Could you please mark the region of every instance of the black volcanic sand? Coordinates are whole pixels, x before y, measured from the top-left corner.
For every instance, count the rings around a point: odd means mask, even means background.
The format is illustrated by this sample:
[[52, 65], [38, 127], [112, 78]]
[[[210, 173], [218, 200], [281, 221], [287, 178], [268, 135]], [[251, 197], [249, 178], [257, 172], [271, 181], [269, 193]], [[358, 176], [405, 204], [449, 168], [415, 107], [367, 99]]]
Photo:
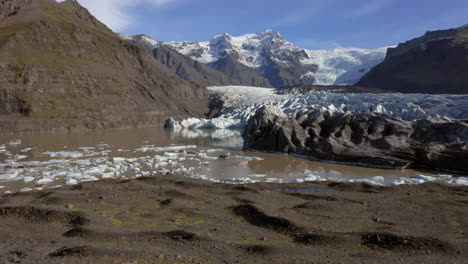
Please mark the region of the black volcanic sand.
[[[278, 184], [264, 183], [245, 185], [232, 185], [203, 182], [177, 176], [144, 178], [134, 180], [105, 180], [39, 192], [21, 193], [3, 196], [0, 201], [0, 263], [127, 263], [188, 263], [434, 263], [468, 263], [468, 187], [450, 187], [432, 183], [422, 185], [391, 187], [375, 187], [363, 184], [333, 183]], [[293, 190], [327, 188], [337, 191], [293, 191], [271, 192], [278, 189]]]

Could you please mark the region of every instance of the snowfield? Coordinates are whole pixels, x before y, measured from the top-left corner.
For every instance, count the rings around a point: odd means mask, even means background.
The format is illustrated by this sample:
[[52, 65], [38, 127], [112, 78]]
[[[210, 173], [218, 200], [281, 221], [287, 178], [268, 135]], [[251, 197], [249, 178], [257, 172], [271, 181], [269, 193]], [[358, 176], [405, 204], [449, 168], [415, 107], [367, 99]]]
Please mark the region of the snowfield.
[[224, 103], [220, 117], [208, 120], [193, 118], [184, 120], [177, 125], [182, 128], [197, 129], [209, 129], [244, 128], [251, 116], [255, 114], [256, 110], [265, 105], [272, 105], [280, 108], [285, 114], [294, 115], [305, 113], [311, 109], [319, 109], [324, 112], [347, 112], [380, 113], [410, 121], [426, 118], [442, 121], [457, 119], [468, 119], [468, 95], [438, 95], [416, 94], [401, 94], [397, 93], [387, 94], [344, 94], [315, 92], [304, 95], [296, 94], [279, 95], [274, 93], [277, 89], [239, 86], [223, 86], [221, 87], [209, 87], [210, 92], [218, 94]]

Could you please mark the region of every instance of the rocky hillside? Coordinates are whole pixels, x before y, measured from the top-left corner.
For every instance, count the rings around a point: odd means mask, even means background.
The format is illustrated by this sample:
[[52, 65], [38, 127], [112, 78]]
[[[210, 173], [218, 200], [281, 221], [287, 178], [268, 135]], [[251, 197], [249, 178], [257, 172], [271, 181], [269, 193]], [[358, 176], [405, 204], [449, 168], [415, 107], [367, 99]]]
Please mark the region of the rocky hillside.
[[0, 5], [0, 132], [27, 132], [61, 130], [65, 131], [72, 130], [151, 125], [159, 124], [168, 117], [202, 116], [207, 110], [207, 88], [186, 82], [176, 77], [138, 46], [122, 39], [97, 20], [74, 0], [57, 3], [53, 0], [1, 0]]
[[286, 85], [307, 84], [332, 85], [354, 84], [369, 70], [384, 59], [386, 48], [374, 50], [356, 49], [347, 49], [341, 48], [333, 50], [309, 50], [303, 49], [287, 41], [277, 32], [269, 30], [259, 34], [249, 34], [237, 37], [226, 34], [216, 36], [208, 42], [160, 42], [148, 37], [131, 36], [123, 36], [124, 38], [136, 40], [142, 45], [156, 49], [166, 46], [194, 60], [208, 65], [225, 74], [231, 79], [230, 84], [250, 85], [268, 87], [281, 87]]
[[431, 31], [422, 36], [401, 44], [394, 48], [390, 48], [384, 61], [373, 69], [363, 77], [357, 85], [359, 86], [377, 88], [398, 92], [409, 93], [431, 93], [464, 94], [468, 93], [468, 28], [464, 26], [459, 28], [446, 30]]

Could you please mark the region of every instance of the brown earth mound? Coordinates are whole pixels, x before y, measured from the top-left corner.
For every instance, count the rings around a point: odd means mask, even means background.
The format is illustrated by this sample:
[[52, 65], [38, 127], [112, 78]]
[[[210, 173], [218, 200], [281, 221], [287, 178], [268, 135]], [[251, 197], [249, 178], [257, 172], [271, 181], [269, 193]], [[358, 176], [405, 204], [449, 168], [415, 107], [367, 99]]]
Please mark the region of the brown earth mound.
[[[467, 187], [449, 187], [432, 183], [421, 185], [376, 188], [360, 184], [309, 183], [291, 184], [257, 183], [245, 186], [203, 182], [177, 176], [169, 176], [120, 181], [112, 180], [92, 182], [46, 191], [5, 195], [1, 198], [0, 217], [0, 263], [117, 263], [121, 264], [150, 263], [330, 263], [455, 263], [464, 264], [468, 258]], [[336, 191], [318, 191], [331, 188]], [[285, 192], [271, 190], [290, 190]]]

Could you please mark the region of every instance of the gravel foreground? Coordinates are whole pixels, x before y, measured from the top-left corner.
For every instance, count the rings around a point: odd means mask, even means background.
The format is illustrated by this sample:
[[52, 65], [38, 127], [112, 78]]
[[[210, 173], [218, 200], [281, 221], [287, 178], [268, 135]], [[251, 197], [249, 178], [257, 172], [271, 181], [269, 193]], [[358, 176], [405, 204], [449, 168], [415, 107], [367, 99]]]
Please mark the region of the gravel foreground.
[[290, 184], [261, 183], [246, 185], [231, 185], [199, 181], [178, 176], [144, 178], [129, 180], [104, 180], [51, 190], [5, 195], [0, 199], [0, 263], [116, 263], [120, 264], [177, 263], [356, 263], [440, 263], [467, 264], [468, 259], [468, 187], [451, 187], [432, 183], [391, 187], [379, 187], [362, 184], [340, 183], [312, 183]]

